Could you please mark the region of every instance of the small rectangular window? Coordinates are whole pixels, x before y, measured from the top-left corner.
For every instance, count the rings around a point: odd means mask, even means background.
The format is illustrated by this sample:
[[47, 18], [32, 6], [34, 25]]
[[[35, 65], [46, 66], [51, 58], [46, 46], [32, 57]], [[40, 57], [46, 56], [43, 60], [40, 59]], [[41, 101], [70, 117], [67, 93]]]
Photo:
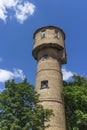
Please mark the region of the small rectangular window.
[[59, 31], [57, 30], [55, 30], [54, 38], [55, 36], [55, 38], [59, 38]]
[[48, 57], [47, 53], [46, 55], [45, 53], [43, 56], [44, 59], [47, 59]]
[[45, 30], [44, 30], [42, 31], [41, 32], [41, 38], [45, 38]]
[[41, 81], [41, 89], [49, 88], [48, 87], [48, 80], [43, 80], [45, 81]]

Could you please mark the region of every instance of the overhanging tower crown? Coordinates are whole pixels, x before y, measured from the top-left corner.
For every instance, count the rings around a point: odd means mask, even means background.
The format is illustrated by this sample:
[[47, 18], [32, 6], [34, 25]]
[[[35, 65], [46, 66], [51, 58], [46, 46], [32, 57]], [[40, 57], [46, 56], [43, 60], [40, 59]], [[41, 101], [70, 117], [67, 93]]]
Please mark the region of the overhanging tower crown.
[[64, 42], [65, 38], [65, 34], [62, 29], [59, 28], [54, 26], [45, 26], [47, 27], [38, 28], [40, 29], [36, 30], [33, 36], [34, 40], [34, 45], [32, 53], [34, 57], [37, 61], [38, 57], [38, 55], [39, 51], [43, 49], [44, 48], [50, 48], [48, 47], [52, 48], [55, 48], [60, 52], [57, 58], [60, 59], [61, 63], [62, 64], [66, 63], [66, 59], [65, 44]]

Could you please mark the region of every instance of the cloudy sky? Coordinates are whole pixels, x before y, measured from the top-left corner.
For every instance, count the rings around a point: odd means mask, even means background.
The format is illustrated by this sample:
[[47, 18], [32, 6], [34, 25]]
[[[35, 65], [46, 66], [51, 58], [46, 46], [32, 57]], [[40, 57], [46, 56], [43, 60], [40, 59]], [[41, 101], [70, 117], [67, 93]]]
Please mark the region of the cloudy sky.
[[35, 82], [36, 62], [33, 58], [32, 56], [33, 38], [33, 34], [35, 30], [43, 26], [54, 25], [52, 26], [57, 26], [63, 29], [66, 35], [66, 39], [65, 41], [67, 53], [67, 64], [62, 66], [62, 68], [63, 76], [64, 80], [68, 80], [74, 73], [80, 75], [86, 76], [87, 78], [87, 62], [86, 58], [87, 54], [87, 41], [86, 37], [87, 33], [87, 0], [65, 0], [14, 0], [0, 0], [0, 92], [3, 88], [5, 80], [6, 81], [13, 78], [19, 81], [23, 80], [26, 76], [27, 77], [30, 83], [34, 84]]

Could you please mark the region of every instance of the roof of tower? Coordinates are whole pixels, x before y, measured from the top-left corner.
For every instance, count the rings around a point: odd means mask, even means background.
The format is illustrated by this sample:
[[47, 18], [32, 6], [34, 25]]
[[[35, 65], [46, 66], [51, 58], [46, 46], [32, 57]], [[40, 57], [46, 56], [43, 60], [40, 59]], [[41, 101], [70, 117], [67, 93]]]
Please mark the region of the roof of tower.
[[33, 37], [34, 38], [36, 34], [37, 33], [41, 30], [46, 29], [54, 29], [52, 28], [60, 30], [63, 34], [64, 36], [64, 41], [65, 39], [65, 35], [64, 31], [60, 28], [55, 26], [46, 26], [42, 27], [38, 29], [34, 32]]

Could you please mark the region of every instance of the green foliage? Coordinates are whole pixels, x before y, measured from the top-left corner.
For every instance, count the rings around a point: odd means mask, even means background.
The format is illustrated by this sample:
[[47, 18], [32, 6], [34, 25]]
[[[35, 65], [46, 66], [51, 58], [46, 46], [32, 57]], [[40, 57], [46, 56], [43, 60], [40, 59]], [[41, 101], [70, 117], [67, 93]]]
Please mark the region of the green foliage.
[[86, 78], [74, 75], [73, 78], [74, 79], [70, 82], [64, 82], [64, 87], [63, 92], [65, 103], [65, 110], [66, 116], [67, 130], [87, 130], [87, 80]]
[[52, 115], [52, 110], [45, 109], [40, 105], [38, 105], [39, 98], [38, 100], [39, 95], [35, 92], [34, 87], [28, 83], [26, 79], [23, 82], [19, 83], [15, 83], [15, 81], [14, 80], [6, 82], [5, 85], [5, 89], [0, 95], [0, 130], [31, 130], [31, 127], [34, 130], [43, 130], [47, 127], [44, 123], [48, 121], [49, 120], [51, 115]]

